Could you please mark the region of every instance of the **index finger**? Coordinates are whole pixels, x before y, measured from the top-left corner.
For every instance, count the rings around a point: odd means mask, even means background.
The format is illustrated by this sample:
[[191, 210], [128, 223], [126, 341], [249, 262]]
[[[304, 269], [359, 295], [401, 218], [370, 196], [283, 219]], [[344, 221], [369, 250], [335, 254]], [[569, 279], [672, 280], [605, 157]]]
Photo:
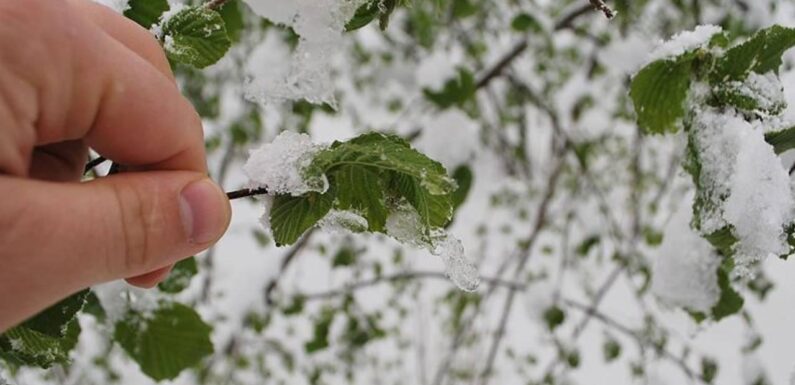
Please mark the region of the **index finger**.
[[[38, 28], [43, 40], [52, 45], [68, 45], [66, 59], [72, 63], [58, 63], [59, 70], [65, 67], [71, 71], [62, 75], [68, 79], [58, 79], [43, 68], [31, 69], [40, 91], [41, 107], [37, 123], [38, 145], [82, 139], [99, 153], [116, 162], [145, 169], [206, 171], [203, 135], [200, 118], [169, 77], [140, 55], [128, 48], [131, 44], [118, 41], [94, 23], [77, 7], [70, 3], [33, 1], [37, 6], [37, 23], [42, 23], [41, 16], [53, 22], [49, 26]], [[120, 23], [125, 21], [121, 15], [110, 15], [119, 18]]]

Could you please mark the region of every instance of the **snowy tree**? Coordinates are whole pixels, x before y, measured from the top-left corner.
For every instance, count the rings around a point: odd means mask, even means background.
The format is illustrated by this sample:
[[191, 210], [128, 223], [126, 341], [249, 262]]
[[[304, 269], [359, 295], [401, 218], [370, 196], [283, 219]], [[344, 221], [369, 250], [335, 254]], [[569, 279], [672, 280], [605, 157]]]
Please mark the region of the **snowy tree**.
[[[795, 204], [792, 179], [795, 142], [795, 55], [795, 4], [787, 0], [209, 0], [100, 0], [152, 32], [167, 54], [182, 90], [202, 115], [213, 178], [227, 188], [236, 215], [229, 233], [211, 250], [179, 263], [168, 279], [149, 292], [113, 282], [78, 293], [0, 336], [0, 384], [144, 384], [170, 380], [177, 384], [570, 384], [607, 383], [756, 385], [786, 383], [793, 376], [787, 319], [792, 317], [789, 256], [795, 244]], [[98, 157], [86, 167], [86, 180], [118, 171], [118, 165]]]

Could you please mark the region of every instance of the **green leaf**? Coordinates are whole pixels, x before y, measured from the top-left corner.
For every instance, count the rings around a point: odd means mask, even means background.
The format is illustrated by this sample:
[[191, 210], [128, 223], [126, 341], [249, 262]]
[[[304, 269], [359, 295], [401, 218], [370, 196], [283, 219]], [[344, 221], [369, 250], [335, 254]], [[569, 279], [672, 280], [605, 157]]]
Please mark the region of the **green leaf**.
[[713, 360], [709, 358], [705, 357], [701, 359], [701, 376], [704, 381], [711, 384], [714, 380], [718, 372], [718, 364]]
[[516, 31], [522, 32], [526, 32], [530, 31], [538, 33], [543, 31], [543, 28], [536, 18], [529, 14], [525, 13], [521, 13], [514, 18], [511, 23], [511, 28]]
[[356, 250], [349, 246], [344, 246], [338, 250], [333, 259], [332, 263], [332, 267], [348, 266], [352, 266], [356, 262], [358, 255]]
[[751, 71], [762, 74], [772, 71], [777, 72], [782, 63], [782, 54], [795, 44], [795, 29], [787, 28], [776, 25], [769, 28], [761, 30], [744, 43], [730, 49], [717, 61], [710, 75], [711, 83], [716, 84], [732, 80], [739, 81], [744, 80]]
[[0, 335], [0, 355], [21, 364], [47, 368], [57, 363], [64, 363], [68, 361], [69, 352], [74, 348], [80, 333], [80, 328], [76, 315], [84, 306], [89, 290], [84, 290], [69, 297], [48, 308], [21, 324]]
[[192, 309], [184, 305], [176, 303], [163, 304], [149, 316], [135, 313], [128, 313], [127, 317], [116, 324], [114, 338], [128, 354], [132, 358], [137, 362], [144, 373], [158, 381], [176, 378], [185, 369], [195, 366], [204, 358], [213, 353], [213, 346], [210, 340], [211, 327], [202, 321], [199, 315]]
[[765, 138], [766, 142], [772, 145], [776, 153], [780, 154], [788, 150], [795, 148], [795, 126], [781, 131], [766, 133]]
[[400, 195], [406, 198], [409, 203], [415, 208], [427, 229], [438, 228], [446, 226], [452, 218], [453, 212], [452, 202], [449, 196], [445, 195], [433, 195], [423, 188], [419, 179], [405, 174], [395, 174], [393, 177], [393, 186]]
[[441, 164], [416, 151], [404, 140], [396, 136], [377, 133], [370, 133], [362, 135], [347, 142], [336, 142], [329, 148], [318, 153], [304, 176], [310, 179], [318, 178], [325, 174], [333, 172], [338, 168], [347, 165], [359, 166], [381, 171], [391, 171], [418, 179], [422, 187], [426, 189], [430, 195], [445, 195], [454, 191], [456, 187], [455, 182], [447, 176], [447, 172]]
[[163, 14], [170, 9], [170, 7], [167, 0], [129, 0], [129, 8], [124, 12], [124, 16], [134, 21], [145, 29], [150, 29], [153, 25], [157, 23]]
[[469, 101], [473, 98], [477, 90], [476, 82], [473, 74], [469, 71], [460, 67], [456, 77], [446, 81], [441, 90], [433, 90], [426, 87], [423, 91], [425, 97], [440, 108], [445, 109], [455, 106], [463, 107]]
[[565, 313], [560, 307], [556, 306], [552, 306], [545, 310], [543, 314], [543, 318], [549, 330], [552, 331], [554, 330], [564, 322], [566, 317]]
[[719, 300], [711, 309], [712, 317], [716, 321], [728, 316], [735, 314], [741, 310], [744, 304], [743, 298], [732, 288], [729, 276], [730, 271], [725, 262], [718, 270], [718, 282], [721, 293]]
[[167, 279], [158, 284], [158, 288], [163, 292], [172, 294], [179, 293], [189, 286], [192, 278], [198, 273], [198, 269], [195, 257], [191, 257], [176, 263]]
[[604, 342], [603, 347], [603, 352], [604, 358], [607, 363], [611, 362], [615, 360], [620, 356], [622, 348], [618, 341], [612, 338], [609, 338]]
[[26, 321], [21, 325], [27, 328], [55, 338], [61, 338], [65, 336], [67, 331], [67, 325], [75, 319], [77, 313], [83, 308], [86, 298], [90, 290], [84, 290], [69, 297], [46, 309], [30, 319]]
[[372, 0], [360, 6], [356, 11], [352, 19], [348, 21], [345, 28], [347, 32], [359, 29], [369, 24], [374, 20], [379, 19], [380, 27], [383, 31], [388, 27], [389, 19], [394, 10], [398, 4], [398, 0]]
[[76, 345], [81, 330], [76, 317], [65, 325], [63, 337], [59, 338], [48, 335], [21, 325], [6, 331], [0, 338], [0, 356], [6, 359], [21, 365], [35, 366], [46, 369], [55, 364], [63, 364], [69, 362], [69, 353]]
[[230, 48], [231, 44], [224, 21], [219, 13], [202, 6], [185, 8], [166, 21], [163, 26], [163, 35], [164, 47], [170, 59], [199, 68], [203, 68], [213, 64], [220, 60]]
[[244, 27], [244, 22], [243, 15], [240, 8], [239, 2], [234, 0], [226, 2], [218, 11], [224, 22], [229, 39], [233, 42], [239, 42], [241, 34]]
[[304, 345], [306, 352], [310, 354], [324, 349], [329, 346], [328, 340], [330, 328], [336, 313], [334, 309], [328, 308], [324, 308], [321, 314], [315, 321], [313, 338]]
[[639, 127], [647, 134], [655, 134], [674, 133], [679, 131], [681, 120], [685, 114], [685, 102], [687, 98], [691, 80], [691, 68], [692, 60], [688, 54], [675, 60], [658, 60], [648, 65], [635, 75], [631, 82], [630, 93], [638, 120]]
[[309, 193], [303, 196], [295, 197], [287, 195], [275, 196], [273, 205], [271, 209], [270, 220], [276, 246], [290, 245], [297, 241], [304, 232], [313, 226], [329, 212], [332, 206], [333, 200], [332, 194]]
[[465, 202], [472, 187], [474, 176], [470, 167], [466, 165], [460, 165], [453, 173], [453, 178], [456, 182], [458, 188], [451, 194], [451, 198], [454, 209], [456, 209]]
[[337, 187], [338, 209], [351, 209], [363, 213], [368, 222], [369, 230], [375, 232], [383, 231], [388, 213], [385, 204], [385, 199], [378, 170], [352, 165], [345, 165], [340, 167], [334, 172], [333, 177]]

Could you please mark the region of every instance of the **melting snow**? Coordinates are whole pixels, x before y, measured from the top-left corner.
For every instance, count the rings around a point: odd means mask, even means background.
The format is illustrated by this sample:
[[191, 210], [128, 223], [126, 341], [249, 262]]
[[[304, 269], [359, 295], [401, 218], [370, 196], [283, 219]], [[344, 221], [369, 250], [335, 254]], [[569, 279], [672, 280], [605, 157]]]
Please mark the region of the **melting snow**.
[[648, 61], [649, 63], [658, 60], [664, 60], [673, 59], [683, 54], [701, 47], [709, 43], [714, 35], [722, 32], [722, 28], [718, 26], [710, 25], [697, 26], [694, 31], [684, 31], [674, 36], [669, 40], [661, 43], [650, 55]]
[[285, 131], [275, 138], [273, 142], [264, 144], [258, 149], [251, 152], [249, 158], [243, 168], [244, 172], [250, 179], [250, 188], [266, 188], [269, 194], [290, 194], [298, 196], [311, 191], [325, 192], [328, 187], [328, 182], [324, 175], [321, 179], [306, 179], [303, 174], [303, 170], [312, 163], [314, 155], [322, 148], [312, 143], [308, 135]]

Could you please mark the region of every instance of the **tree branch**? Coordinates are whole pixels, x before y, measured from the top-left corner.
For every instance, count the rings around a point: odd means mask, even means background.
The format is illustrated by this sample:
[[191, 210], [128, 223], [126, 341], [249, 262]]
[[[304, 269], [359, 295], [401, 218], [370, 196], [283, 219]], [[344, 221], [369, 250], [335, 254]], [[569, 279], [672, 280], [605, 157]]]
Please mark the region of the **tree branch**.
[[264, 292], [264, 296], [266, 304], [271, 305], [273, 304], [273, 294], [279, 285], [280, 279], [284, 274], [289, 266], [295, 258], [303, 249], [308, 243], [315, 229], [314, 227], [306, 232], [303, 236], [287, 253], [283, 258], [279, 273], [266, 285]]
[[248, 189], [243, 189], [232, 191], [226, 193], [228, 199], [232, 200], [255, 196], [260, 195], [265, 195], [269, 194], [266, 188], [260, 188], [250, 189], [246, 188]]
[[600, 11], [609, 19], [613, 19], [616, 15], [617, 13], [611, 8], [605, 4], [604, 0], [589, 0], [591, 5], [596, 9]]
[[204, 4], [206, 8], [214, 10], [218, 10], [226, 4], [229, 0], [211, 0]]

